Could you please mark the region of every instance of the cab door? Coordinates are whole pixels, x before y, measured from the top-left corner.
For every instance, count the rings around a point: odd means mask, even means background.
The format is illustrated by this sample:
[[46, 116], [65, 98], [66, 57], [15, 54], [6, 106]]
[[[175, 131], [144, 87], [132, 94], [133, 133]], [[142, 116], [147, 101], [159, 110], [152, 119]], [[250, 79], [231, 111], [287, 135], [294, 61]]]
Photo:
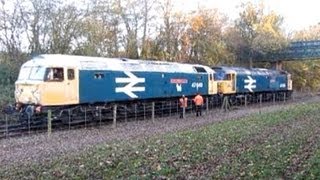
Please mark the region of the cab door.
[[213, 73], [209, 73], [208, 76], [208, 94], [212, 95], [213, 94], [217, 94], [217, 83], [218, 82], [214, 81], [214, 77]]
[[62, 105], [66, 104], [65, 99], [65, 75], [64, 68], [62, 67], [48, 67], [47, 70], [45, 77], [45, 81], [43, 89], [42, 98], [42, 105], [45, 106], [49, 106]]
[[232, 82], [231, 86], [231, 90], [234, 94], [236, 91], [236, 74], [232, 73], [231, 76], [231, 84]]
[[78, 70], [75, 68], [66, 68], [65, 71], [66, 76], [65, 79], [65, 99], [68, 103], [69, 104], [78, 104], [79, 102], [79, 91]]

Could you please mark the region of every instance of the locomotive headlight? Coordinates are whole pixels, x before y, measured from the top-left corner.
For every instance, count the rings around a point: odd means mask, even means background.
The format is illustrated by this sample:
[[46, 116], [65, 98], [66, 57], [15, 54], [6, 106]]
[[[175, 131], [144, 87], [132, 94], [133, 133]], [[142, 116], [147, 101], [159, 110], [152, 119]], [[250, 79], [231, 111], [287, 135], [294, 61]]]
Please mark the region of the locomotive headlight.
[[17, 87], [16, 86], [15, 93], [15, 97], [18, 98], [19, 98], [22, 92], [22, 89], [20, 89]]
[[32, 91], [32, 94], [35, 101], [34, 103], [37, 104], [40, 102], [40, 96], [41, 98], [39, 89], [35, 89], [37, 90]]

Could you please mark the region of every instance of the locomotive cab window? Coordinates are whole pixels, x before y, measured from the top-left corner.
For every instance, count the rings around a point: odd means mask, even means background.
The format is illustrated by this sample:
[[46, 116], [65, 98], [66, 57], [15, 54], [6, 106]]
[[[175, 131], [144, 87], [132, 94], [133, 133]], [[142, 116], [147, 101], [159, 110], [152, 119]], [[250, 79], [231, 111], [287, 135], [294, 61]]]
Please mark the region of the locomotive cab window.
[[206, 68], [200, 67], [196, 67], [195, 65], [194, 70], [195, 68], [196, 72], [201, 73], [205, 73], [208, 72], [204, 69]]
[[212, 81], [214, 80], [214, 78], [213, 74], [210, 74], [209, 76], [209, 80]]
[[47, 68], [46, 76], [46, 80], [49, 81], [63, 81], [64, 79], [64, 75], [63, 68]]
[[74, 74], [74, 70], [72, 69], [68, 69], [67, 72], [68, 76], [68, 80], [74, 80], [74, 76], [75, 78]]

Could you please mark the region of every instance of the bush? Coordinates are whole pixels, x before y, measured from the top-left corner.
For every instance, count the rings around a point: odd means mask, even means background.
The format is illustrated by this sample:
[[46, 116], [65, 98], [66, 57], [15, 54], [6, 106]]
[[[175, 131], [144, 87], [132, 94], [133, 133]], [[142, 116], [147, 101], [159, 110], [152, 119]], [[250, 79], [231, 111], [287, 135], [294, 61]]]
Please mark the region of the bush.
[[14, 103], [15, 102], [14, 97], [14, 86], [13, 84], [11, 85], [0, 85], [1, 92], [0, 95], [0, 107], [2, 107], [10, 103]]

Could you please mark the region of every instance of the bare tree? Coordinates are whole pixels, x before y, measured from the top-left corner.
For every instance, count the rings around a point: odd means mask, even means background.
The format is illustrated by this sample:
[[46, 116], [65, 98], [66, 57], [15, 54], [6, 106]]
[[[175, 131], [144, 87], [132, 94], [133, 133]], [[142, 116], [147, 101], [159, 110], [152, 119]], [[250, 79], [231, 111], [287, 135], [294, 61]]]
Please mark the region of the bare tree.
[[79, 36], [79, 30], [81, 25], [81, 21], [83, 17], [82, 14], [75, 6], [71, 5], [67, 5], [67, 6], [60, 8], [53, 14], [51, 24], [51, 30], [50, 47], [49, 52], [52, 53], [60, 53], [64, 54], [72, 52], [72, 44]]
[[9, 8], [5, 1], [1, 1], [0, 6], [0, 30], [1, 34], [0, 39], [0, 43], [2, 47], [2, 49], [7, 55], [10, 61], [11, 60], [17, 60], [22, 52], [22, 47], [23, 26], [23, 22], [21, 16], [21, 14], [18, 7], [21, 2], [22, 1], [18, 0], [13, 2], [14, 9], [9, 9]]
[[85, 18], [81, 23], [81, 27], [79, 27], [81, 33], [74, 53], [78, 54], [87, 55], [101, 56], [116, 57], [120, 57], [119, 52], [121, 40], [121, 32], [122, 32], [120, 28], [121, 18], [117, 4], [115, 0], [90, 0], [89, 4]]

